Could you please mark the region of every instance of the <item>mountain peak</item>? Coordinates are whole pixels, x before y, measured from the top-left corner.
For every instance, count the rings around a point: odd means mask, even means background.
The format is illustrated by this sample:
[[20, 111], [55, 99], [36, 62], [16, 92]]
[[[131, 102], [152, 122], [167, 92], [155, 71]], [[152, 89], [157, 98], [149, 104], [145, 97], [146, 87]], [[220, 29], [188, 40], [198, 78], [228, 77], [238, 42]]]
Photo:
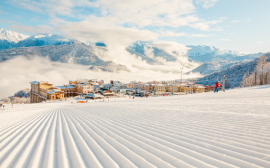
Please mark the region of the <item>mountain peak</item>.
[[10, 42], [14, 42], [16, 43], [29, 37], [29, 36], [15, 32], [6, 30], [2, 28], [0, 28], [0, 40], [6, 40]]

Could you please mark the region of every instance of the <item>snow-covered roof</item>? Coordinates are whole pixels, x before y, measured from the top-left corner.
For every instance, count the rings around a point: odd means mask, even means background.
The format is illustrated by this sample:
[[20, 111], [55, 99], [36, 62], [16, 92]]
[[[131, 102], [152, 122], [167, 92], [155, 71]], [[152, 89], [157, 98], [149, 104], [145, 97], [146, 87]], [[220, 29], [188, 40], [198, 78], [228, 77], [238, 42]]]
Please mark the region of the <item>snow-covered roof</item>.
[[52, 90], [46, 93], [51, 94], [57, 92], [57, 90]]
[[154, 86], [165, 86], [162, 84], [154, 84]]
[[55, 86], [55, 88], [61, 89], [65, 89], [67, 87], [63, 86]]
[[77, 85], [83, 86], [87, 84], [89, 84], [93, 85], [93, 83], [87, 82], [82, 82], [79, 84]]
[[61, 89], [74, 88], [76, 87], [72, 85], [68, 85], [66, 86], [55, 86], [55, 88]]
[[37, 81], [33, 81], [29, 83], [34, 84], [38, 85], [39, 82]]

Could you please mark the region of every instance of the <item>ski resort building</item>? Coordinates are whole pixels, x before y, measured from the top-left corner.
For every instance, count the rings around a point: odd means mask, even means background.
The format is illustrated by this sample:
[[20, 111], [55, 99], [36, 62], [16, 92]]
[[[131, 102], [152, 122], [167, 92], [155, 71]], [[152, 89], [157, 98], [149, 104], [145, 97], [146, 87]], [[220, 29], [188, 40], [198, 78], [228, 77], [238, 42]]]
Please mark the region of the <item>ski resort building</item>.
[[153, 86], [152, 84], [153, 90], [154, 91], [156, 95], [161, 95], [166, 92], [166, 88], [165, 85], [161, 84], [154, 84]]
[[[69, 85], [74, 85], [75, 87], [75, 91], [77, 94], [78, 95], [93, 93], [94, 93], [94, 86], [97, 82], [99, 85], [99, 82], [95, 81], [97, 80], [91, 80], [85, 79], [83, 80], [69, 81]], [[100, 86], [101, 84], [102, 86], [104, 82], [102, 79], [103, 82], [100, 82]]]
[[165, 89], [166, 87], [166, 92], [177, 92], [180, 90], [177, 88], [180, 88], [176, 85], [168, 84], [170, 85], [166, 85]]
[[78, 95], [78, 92], [77, 94], [76, 89], [74, 85], [73, 85], [67, 84], [69, 85], [59, 86], [55, 86], [56, 88], [61, 89], [61, 91], [65, 92], [64, 93], [64, 97], [73, 97]]
[[54, 85], [47, 82], [42, 81], [40, 82], [36, 81], [32, 81], [31, 84], [30, 99], [30, 103], [38, 103], [44, 101], [50, 100], [63, 99], [64, 97], [64, 92], [60, 89], [52, 86]]
[[104, 82], [103, 80], [98, 81], [94, 79], [89, 80], [85, 79], [83, 80], [69, 81], [69, 84], [61, 86], [55, 86], [55, 87], [51, 84], [47, 82], [41, 81], [42, 82], [35, 81], [29, 82], [31, 83], [30, 102], [31, 103], [38, 103], [44, 101], [52, 100], [63, 99], [67, 97], [74, 97], [80, 95], [86, 95], [92, 93], [94, 93], [94, 86], [96, 86], [96, 90], [98, 90], [99, 86], [103, 86]]

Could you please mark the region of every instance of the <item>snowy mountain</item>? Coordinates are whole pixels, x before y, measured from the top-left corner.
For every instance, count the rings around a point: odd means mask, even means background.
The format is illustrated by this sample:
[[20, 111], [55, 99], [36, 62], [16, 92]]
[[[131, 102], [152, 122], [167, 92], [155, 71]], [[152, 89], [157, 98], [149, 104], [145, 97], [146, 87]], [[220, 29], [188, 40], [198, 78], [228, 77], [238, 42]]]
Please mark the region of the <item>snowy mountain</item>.
[[[106, 45], [105, 43], [92, 40], [81, 40], [69, 39], [59, 35], [53, 34], [39, 34], [30, 36], [31, 37], [14, 32], [1, 29], [0, 44], [0, 62], [13, 58], [20, 55], [30, 57], [33, 55], [42, 56], [49, 56], [51, 60], [66, 63], [73, 63], [77, 64], [90, 65], [90, 69], [94, 70], [109, 71], [111, 72], [124, 70], [125, 72], [130, 70], [124, 65], [117, 64], [113, 62], [104, 61], [102, 57], [95, 54], [95, 46], [102, 52], [106, 52]], [[199, 73], [205, 75], [215, 72], [239, 63], [245, 60], [252, 60], [262, 55], [264, 53], [245, 55], [236, 51], [226, 50], [222, 50], [213, 46], [206, 46], [202, 45], [196, 46], [189, 45], [187, 46], [176, 43], [159, 43], [144, 41], [137, 41], [125, 49], [131, 54], [135, 56], [151, 65], [163, 65], [167, 62], [178, 62], [185, 67], [193, 67], [194, 62], [201, 65], [190, 71], [194, 73]], [[171, 44], [176, 46], [170, 47]], [[3, 50], [5, 49], [11, 49], [9, 50]]]
[[[213, 46], [208, 46], [200, 45], [196, 46], [192, 45], [186, 45], [187, 49], [186, 56], [191, 60], [189, 61], [194, 61], [203, 63], [224, 62], [235, 62], [247, 60], [252, 60], [262, 55], [264, 54], [262, 53], [250, 54], [246, 55], [242, 53], [236, 51], [226, 50], [222, 50]], [[149, 54], [147, 53], [150, 49], [153, 52], [152, 57], [161, 57], [165, 59], [167, 60], [165, 61], [174, 61], [177, 59], [176, 58], [173, 54], [169, 54], [160, 48], [158, 47], [153, 47], [150, 42], [145, 42], [139, 41], [132, 44], [134, 45], [128, 46], [136, 52], [146, 56]], [[178, 51], [172, 51], [172, 53], [176, 53]]]
[[87, 45], [92, 45], [97, 43], [97, 41], [91, 40], [83, 40], [69, 39], [64, 37], [60, 35], [54, 34], [36, 34], [38, 35], [34, 35], [27, 38], [18, 42], [18, 43], [13, 46], [16, 47], [24, 47], [37, 46], [52, 45], [56, 45], [67, 44], [72, 43], [76, 41], [79, 41]]
[[4, 29], [0, 28], [0, 40], [5, 40], [9, 42], [13, 42], [16, 43], [29, 37], [28, 35], [24, 35], [13, 31], [8, 31]]
[[230, 54], [236, 56], [244, 56], [245, 54], [237, 52], [238, 51], [224, 50], [220, 49], [213, 46], [198, 45], [198, 46], [191, 45], [187, 45], [188, 48], [190, 48], [188, 51], [187, 55], [190, 57], [196, 57], [205, 55], [210, 54], [214, 56], [224, 56]]
[[0, 50], [5, 49], [13, 48], [17, 42], [20, 42], [18, 41], [23, 40], [29, 37], [29, 36], [18, 33], [12, 31], [8, 31], [4, 29], [0, 28]]
[[57, 45], [69, 43], [73, 40], [71, 40], [66, 38], [62, 36], [54, 34], [40, 34], [38, 35], [34, 35], [27, 38], [23, 40], [18, 42], [15, 46], [18, 47], [24, 47], [35, 46], [52, 45]]
[[31, 58], [35, 56], [45, 57], [49, 57], [50, 61], [74, 64], [89, 65], [89, 69], [97, 71], [98, 70], [111, 72], [126, 71], [130, 70], [124, 65], [117, 64], [110, 61], [106, 61], [95, 53], [95, 50], [98, 49], [101, 51], [106, 51], [104, 47], [86, 45], [78, 41], [74, 41], [66, 44], [58, 45], [49, 45], [37, 46], [23, 47], [1, 50], [0, 51], [0, 62], [8, 60], [14, 58], [18, 56], [24, 56], [28, 58]]

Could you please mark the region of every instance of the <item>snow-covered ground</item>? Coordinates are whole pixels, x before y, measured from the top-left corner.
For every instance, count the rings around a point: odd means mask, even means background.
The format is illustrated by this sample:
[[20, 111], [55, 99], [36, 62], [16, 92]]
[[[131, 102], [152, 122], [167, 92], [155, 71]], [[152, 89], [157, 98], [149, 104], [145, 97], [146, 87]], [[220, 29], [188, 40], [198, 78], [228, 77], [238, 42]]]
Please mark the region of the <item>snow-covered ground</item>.
[[40, 104], [6, 106], [5, 110], [0, 110], [0, 149], [1, 153], [0, 162], [1, 167], [54, 167], [65, 168], [72, 167], [76, 168], [89, 167], [164, 167], [226, 167], [270, 167], [270, 86], [248, 88], [231, 90], [224, 92], [187, 95], [149, 98], [121, 99], [104, 102], [100, 101], [81, 104], [67, 102]]

